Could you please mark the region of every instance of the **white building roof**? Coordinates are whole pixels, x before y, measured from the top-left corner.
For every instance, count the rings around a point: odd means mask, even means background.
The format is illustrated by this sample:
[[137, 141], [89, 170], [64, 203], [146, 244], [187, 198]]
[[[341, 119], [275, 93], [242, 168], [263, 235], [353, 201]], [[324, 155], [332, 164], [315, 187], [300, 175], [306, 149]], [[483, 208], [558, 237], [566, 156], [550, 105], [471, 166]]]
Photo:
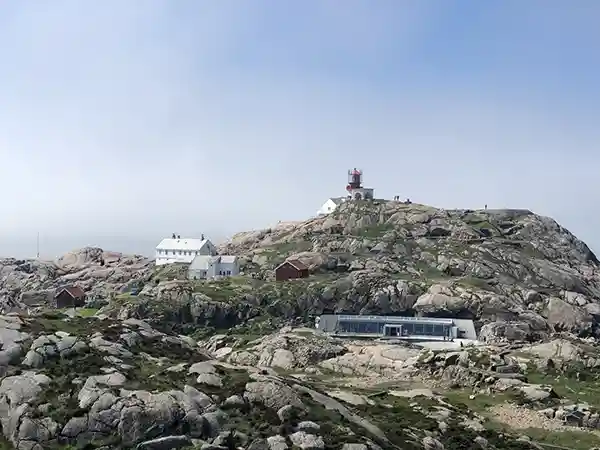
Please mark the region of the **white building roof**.
[[343, 202], [345, 198], [343, 197], [335, 197], [328, 200], [330, 200], [337, 205], [339, 205]]
[[183, 238], [179, 239], [165, 238], [158, 245], [155, 249], [164, 250], [193, 250], [191, 251], [199, 250], [205, 246], [209, 241], [208, 239], [193, 239]]
[[219, 255], [215, 256], [205, 255], [196, 255], [192, 261], [190, 267], [191, 269], [200, 270], [207, 270], [210, 263], [235, 263], [237, 259], [237, 256], [229, 255]]
[[234, 255], [220, 255], [220, 262], [223, 263], [234, 263], [236, 262], [238, 257]]
[[219, 261], [219, 256], [200, 255], [195, 256], [190, 265], [190, 269], [199, 270], [207, 270], [211, 262], [215, 263]]

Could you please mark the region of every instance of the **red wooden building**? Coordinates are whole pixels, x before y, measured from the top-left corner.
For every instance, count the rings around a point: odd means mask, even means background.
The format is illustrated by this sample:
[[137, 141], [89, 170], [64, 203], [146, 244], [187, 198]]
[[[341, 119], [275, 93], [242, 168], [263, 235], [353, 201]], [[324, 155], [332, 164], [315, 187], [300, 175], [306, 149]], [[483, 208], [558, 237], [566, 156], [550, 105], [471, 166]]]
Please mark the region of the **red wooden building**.
[[275, 277], [277, 281], [283, 281], [292, 279], [307, 278], [309, 275], [308, 267], [304, 264], [298, 260], [292, 259], [284, 262], [275, 268]]
[[83, 290], [78, 286], [68, 286], [58, 290], [55, 296], [56, 307], [59, 309], [66, 308], [83, 307], [85, 303], [86, 296]]

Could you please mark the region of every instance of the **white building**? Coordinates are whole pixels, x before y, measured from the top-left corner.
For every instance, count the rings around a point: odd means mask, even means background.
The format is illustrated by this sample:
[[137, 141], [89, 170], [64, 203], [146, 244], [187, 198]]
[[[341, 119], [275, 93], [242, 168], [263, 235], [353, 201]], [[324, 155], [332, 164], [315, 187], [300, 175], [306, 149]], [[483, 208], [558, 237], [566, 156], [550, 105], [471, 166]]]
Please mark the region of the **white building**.
[[191, 263], [196, 256], [201, 255], [213, 256], [217, 254], [216, 248], [209, 239], [195, 239], [175, 237], [163, 239], [156, 248], [155, 259], [156, 257], [156, 265], [161, 265], [175, 263]]
[[210, 255], [200, 255], [195, 256], [188, 269], [188, 279], [192, 280], [209, 279], [221, 276], [222, 277], [239, 275], [239, 262], [237, 256], [223, 255], [212, 256]]
[[346, 187], [347, 196], [343, 197], [337, 197], [329, 198], [321, 207], [317, 212], [317, 215], [322, 215], [329, 214], [335, 210], [341, 203], [354, 200], [358, 201], [363, 200], [374, 200], [374, 189], [363, 187], [362, 182], [363, 172], [355, 168], [355, 169], [348, 171], [348, 183]]
[[334, 211], [336, 207], [346, 200], [344, 197], [335, 197], [333, 198], [329, 198], [321, 207], [317, 212], [317, 215], [323, 215], [328, 214]]
[[374, 188], [368, 188], [360, 187], [358, 188], [352, 188], [348, 190], [349, 197], [354, 200], [374, 200]]

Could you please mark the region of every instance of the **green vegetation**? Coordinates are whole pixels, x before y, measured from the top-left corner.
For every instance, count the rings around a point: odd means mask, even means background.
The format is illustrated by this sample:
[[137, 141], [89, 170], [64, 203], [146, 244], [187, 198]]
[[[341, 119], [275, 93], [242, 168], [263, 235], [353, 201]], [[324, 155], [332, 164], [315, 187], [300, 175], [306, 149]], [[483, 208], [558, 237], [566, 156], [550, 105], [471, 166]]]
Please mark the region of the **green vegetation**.
[[174, 263], [172, 264], [166, 264], [158, 266], [155, 266], [154, 273], [152, 276], [151, 280], [155, 282], [158, 281], [183, 280], [187, 279], [189, 264], [181, 263]]
[[490, 395], [476, 395], [471, 399], [472, 390], [462, 389], [455, 389], [445, 393], [445, 397], [449, 403], [464, 411], [470, 410], [480, 413], [484, 413], [492, 406], [509, 402], [515, 401], [516, 397], [511, 392], [497, 393]]
[[418, 261], [414, 267], [420, 272], [422, 277], [428, 280], [439, 280], [448, 278], [444, 273], [435, 267], [433, 267], [428, 263], [424, 261]]
[[313, 250], [313, 245], [311, 241], [307, 240], [297, 240], [290, 242], [281, 242], [268, 246], [264, 247], [259, 255], [265, 257], [270, 266], [274, 267], [280, 264], [293, 254], [309, 251]]
[[34, 404], [38, 406], [48, 404], [49, 410], [43, 413], [39, 412], [39, 416], [47, 415], [60, 424], [64, 424], [72, 417], [81, 415], [85, 412], [79, 408], [77, 397], [77, 393], [81, 387], [74, 384], [73, 380], [78, 377], [83, 377], [102, 374], [101, 369], [107, 365], [100, 354], [91, 351], [74, 358], [52, 359], [47, 361], [42, 368], [42, 372], [52, 379], [50, 383], [41, 393]]
[[[74, 312], [76, 316], [83, 317], [89, 317], [93, 316], [97, 313], [99, 309], [95, 308], [75, 308]], [[74, 308], [62, 308], [53, 310], [59, 313], [68, 313], [74, 310], [72, 309]], [[48, 312], [51, 314], [51, 311]]]
[[456, 283], [463, 286], [468, 288], [472, 287], [486, 291], [494, 292], [494, 288], [484, 279], [472, 276], [465, 276], [467, 277], [462, 277], [456, 280]]
[[394, 397], [384, 393], [376, 397], [371, 396], [371, 400], [377, 398], [378, 403], [374, 406], [368, 405], [356, 406], [357, 410], [374, 420], [377, 425], [384, 431], [392, 443], [402, 448], [414, 449], [422, 447], [414, 441], [413, 433], [420, 433], [424, 430], [434, 432], [439, 431], [439, 425], [438, 420], [428, 414], [435, 411], [440, 407], [450, 409], [451, 414], [446, 421], [447, 429], [440, 439], [447, 450], [465, 450], [479, 448], [474, 438], [480, 435], [498, 448], [516, 450], [531, 450], [532, 448], [529, 444], [516, 441], [509, 435], [500, 435], [496, 430], [487, 430], [483, 432], [476, 432], [464, 427], [459, 423], [464, 415], [471, 416], [470, 411], [455, 407], [447, 403], [441, 403], [435, 399], [425, 397], [407, 398]]
[[358, 236], [371, 239], [377, 239], [383, 237], [385, 234], [394, 229], [393, 225], [387, 224], [375, 224], [377, 225], [372, 225], [364, 227], [357, 232]]
[[590, 431], [570, 430], [552, 431], [544, 429], [534, 428], [519, 429], [519, 431], [533, 440], [543, 445], [543, 444], [576, 450], [588, 450], [594, 447], [600, 446], [600, 436]]
[[[544, 374], [530, 367], [527, 377], [529, 383], [550, 385], [558, 395], [559, 397], [567, 399], [575, 403], [587, 403], [592, 407], [600, 409], [600, 385], [598, 381], [598, 375], [583, 368], [579, 371], [574, 367], [565, 373], [553, 372]], [[579, 373], [579, 378], [576, 377]]]
[[76, 310], [76, 314], [82, 317], [89, 317], [93, 316], [97, 313], [99, 309], [95, 308], [81, 308]]
[[[470, 399], [471, 390], [453, 390], [445, 393], [445, 400], [462, 411], [474, 411], [485, 416], [484, 426], [491, 431], [503, 433], [519, 433], [527, 436], [537, 443], [558, 446], [575, 450], [587, 450], [592, 447], [600, 445], [600, 436], [592, 431], [576, 430], [563, 430], [553, 431], [537, 428], [521, 428], [516, 430], [503, 423], [497, 421], [489, 411], [493, 406], [509, 403], [522, 404], [522, 396], [517, 393], [509, 391], [490, 395], [477, 395]], [[531, 382], [548, 384], [549, 378], [542, 377]]]
[[120, 326], [116, 327], [115, 323], [111, 321], [102, 321], [95, 318], [78, 316], [72, 317], [66, 316], [58, 310], [53, 310], [28, 319], [24, 322], [23, 330], [37, 334], [43, 333], [48, 334], [60, 331], [68, 333], [77, 336], [87, 337], [90, 333], [90, 328], [112, 336], [120, 330]]
[[241, 294], [241, 289], [239, 289], [239, 284], [233, 284], [227, 277], [219, 280], [203, 281], [194, 281], [192, 285], [193, 292], [205, 294], [215, 301], [224, 301], [228, 302], [235, 301], [237, 297]]

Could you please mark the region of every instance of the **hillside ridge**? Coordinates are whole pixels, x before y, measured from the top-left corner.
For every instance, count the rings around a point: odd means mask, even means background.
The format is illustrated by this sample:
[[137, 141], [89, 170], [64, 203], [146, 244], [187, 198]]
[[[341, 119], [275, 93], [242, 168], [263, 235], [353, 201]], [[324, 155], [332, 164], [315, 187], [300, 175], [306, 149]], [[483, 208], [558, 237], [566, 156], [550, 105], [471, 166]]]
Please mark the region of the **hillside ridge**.
[[[156, 265], [151, 259], [89, 247], [68, 253], [54, 261], [0, 259], [0, 393], [1, 449], [198, 449], [287, 450], [393, 450], [539, 449], [546, 445], [583, 450], [600, 445], [600, 401], [597, 390], [600, 350], [597, 341], [600, 312], [600, 264], [587, 245], [553, 220], [525, 210], [444, 210], [417, 204], [359, 201], [342, 205], [330, 215], [239, 234], [219, 247], [221, 252], [240, 256], [242, 274], [213, 280], [189, 280], [187, 264]], [[324, 313], [440, 316], [474, 320], [478, 341], [417, 343], [343, 339], [315, 329], [315, 317]], [[88, 293], [86, 309], [56, 309], [51, 300], [57, 288], [76, 283]], [[275, 282], [274, 269], [288, 258], [298, 258], [309, 267], [309, 277]]]

